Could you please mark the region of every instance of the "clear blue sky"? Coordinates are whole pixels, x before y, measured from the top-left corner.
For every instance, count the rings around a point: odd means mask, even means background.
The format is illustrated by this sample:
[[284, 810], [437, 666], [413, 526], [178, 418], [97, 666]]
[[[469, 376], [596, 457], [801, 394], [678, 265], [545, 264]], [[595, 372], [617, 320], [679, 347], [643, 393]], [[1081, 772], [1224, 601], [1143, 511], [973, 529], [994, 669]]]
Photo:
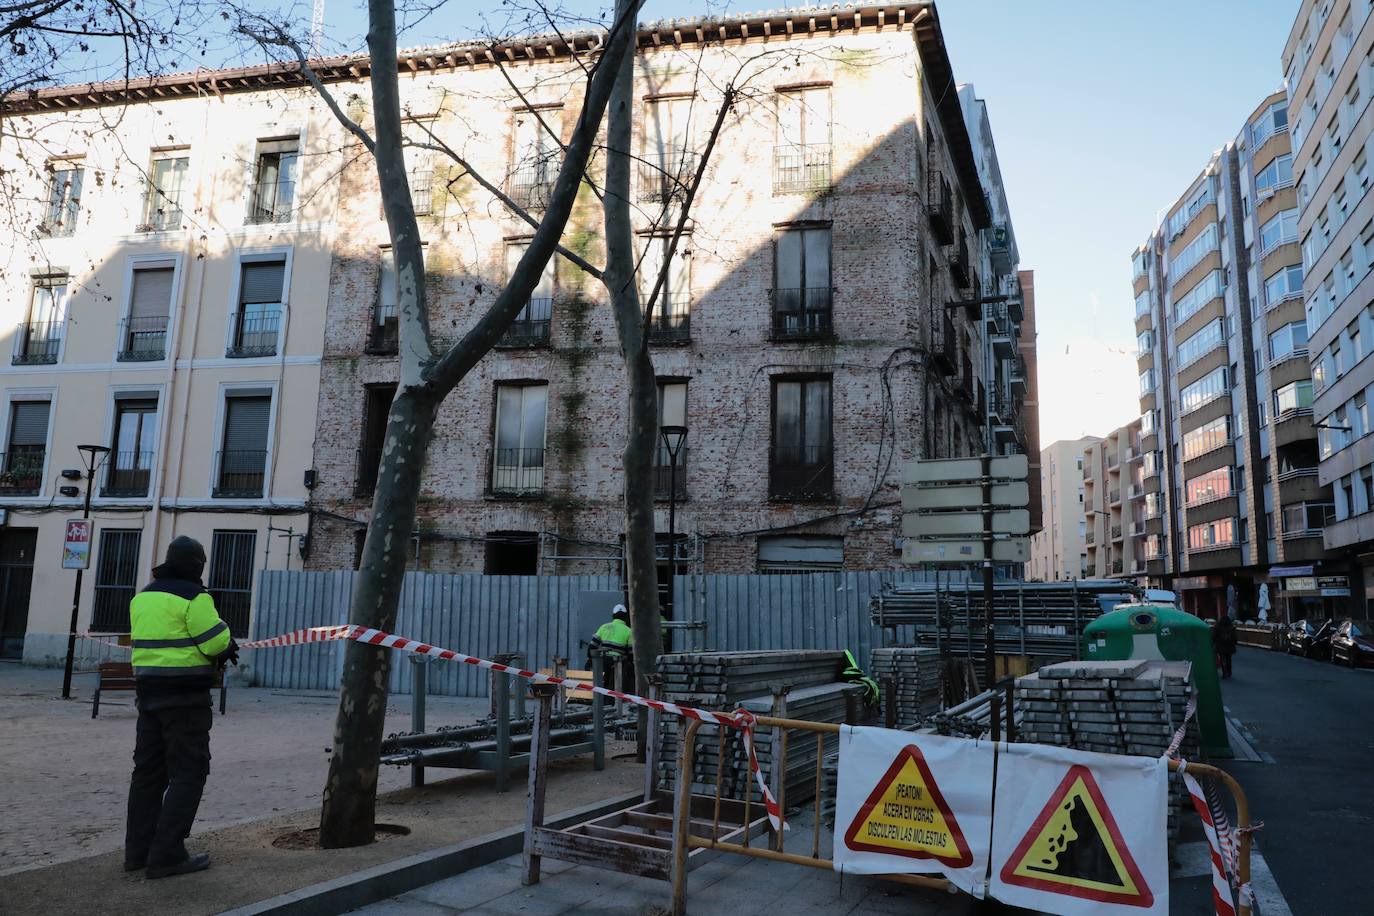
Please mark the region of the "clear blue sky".
[[[1298, 0], [1072, 0], [946, 0], [937, 5], [957, 79], [973, 83], [988, 105], [1024, 267], [1036, 270], [1043, 442], [1107, 432], [1138, 415], [1129, 255], [1153, 228], [1157, 213], [1176, 199], [1217, 148], [1237, 134], [1246, 115], [1281, 83], [1280, 54], [1299, 5]], [[461, 0], [451, 2], [401, 37], [403, 46], [467, 37], [483, 29], [483, 14]], [[649, 0], [642, 17], [650, 19], [796, 5], [767, 0], [720, 2]], [[327, 33], [341, 45], [354, 49], [366, 26], [362, 4], [335, 2], [327, 11]], [[609, 2], [566, 0], [564, 7], [574, 15], [597, 17]], [[509, 6], [490, 3], [490, 30], [505, 31]]]

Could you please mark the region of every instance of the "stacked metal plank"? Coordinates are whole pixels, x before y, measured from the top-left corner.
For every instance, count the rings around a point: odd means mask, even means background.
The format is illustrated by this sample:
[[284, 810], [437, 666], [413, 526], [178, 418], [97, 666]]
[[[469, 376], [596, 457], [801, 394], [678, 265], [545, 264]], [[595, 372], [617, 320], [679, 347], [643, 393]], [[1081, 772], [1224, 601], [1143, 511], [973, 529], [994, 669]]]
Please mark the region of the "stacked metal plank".
[[887, 708], [889, 689], [896, 696], [896, 727], [901, 728], [912, 726], [939, 710], [941, 705], [941, 670], [940, 653], [935, 648], [907, 647], [890, 647], [873, 649], [870, 675], [879, 683], [884, 692], [882, 697], [883, 709]]
[[[1019, 719], [1018, 740], [1098, 752], [1158, 757], [1166, 753], [1177, 728], [1182, 724], [1191, 692], [1190, 663], [1131, 660], [1108, 662], [1070, 662], [1044, 667], [1035, 675], [1016, 679], [1015, 698]], [[1169, 838], [1172, 845], [1185, 799], [1177, 780], [1172, 780], [1170, 790]], [[1185, 758], [1197, 752], [1197, 731], [1194, 719], [1186, 730], [1180, 752]]]
[[[842, 651], [785, 651], [682, 653], [660, 656], [658, 668], [664, 682], [664, 699], [677, 704], [728, 712], [742, 707], [758, 714], [772, 714], [780, 696], [787, 717], [826, 722], [842, 722], [862, 690], [859, 686], [838, 682], [845, 661]], [[693, 792], [715, 795], [718, 773], [722, 797], [760, 799], [738, 731], [726, 728], [723, 747], [713, 727], [705, 727], [698, 740], [692, 777]], [[781, 746], [769, 729], [759, 728], [755, 736], [756, 753], [767, 776], [776, 762], [785, 767], [788, 801], [800, 801], [814, 793], [816, 743], [813, 735], [789, 735], [785, 762], [780, 761]], [[678, 775], [679, 721], [667, 716], [661, 718], [659, 764], [660, 788], [673, 789]], [[837, 740], [832, 735], [828, 746], [832, 748]]]

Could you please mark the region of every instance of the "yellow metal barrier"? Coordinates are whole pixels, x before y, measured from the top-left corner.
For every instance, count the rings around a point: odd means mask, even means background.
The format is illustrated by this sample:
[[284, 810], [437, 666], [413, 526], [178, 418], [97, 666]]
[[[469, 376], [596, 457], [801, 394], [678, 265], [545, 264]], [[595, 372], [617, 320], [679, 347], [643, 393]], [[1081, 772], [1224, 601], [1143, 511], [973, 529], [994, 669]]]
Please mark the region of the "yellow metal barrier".
[[[703, 797], [692, 795], [692, 781], [698, 733], [706, 723], [693, 719], [686, 723], [679, 749], [674, 824], [672, 876], [672, 911], [675, 916], [685, 916], [689, 850], [699, 848], [833, 871], [833, 860], [820, 855], [822, 820], [824, 743], [826, 735], [839, 734], [839, 724], [759, 716], [757, 726], [776, 729], [774, 761], [785, 761], [789, 730], [813, 733], [817, 744], [812, 848], [809, 856], [784, 851], [784, 832], [771, 830], [763, 846], [752, 846], [747, 830], [739, 843], [723, 839], [720, 829], [722, 777], [725, 766], [725, 728], [716, 726], [718, 746], [713, 820], [691, 817], [694, 797], [699, 811]], [[1239, 840], [1238, 857], [1238, 881], [1244, 887], [1250, 880], [1251, 821], [1247, 799], [1238, 783], [1229, 774], [1213, 766], [1189, 762], [1188, 771], [1196, 776], [1209, 776], [1222, 781], [1235, 799]], [[916, 875], [897, 874], [877, 876], [889, 881], [949, 892], [956, 890], [945, 879]], [[780, 809], [786, 810], [786, 779], [777, 779], [774, 789]], [[752, 784], [744, 799], [744, 823], [750, 823]], [[1238, 910], [1239, 916], [1250, 916], [1250, 908], [1242, 901]], [[1169, 761], [1170, 772], [1179, 770], [1179, 761]]]

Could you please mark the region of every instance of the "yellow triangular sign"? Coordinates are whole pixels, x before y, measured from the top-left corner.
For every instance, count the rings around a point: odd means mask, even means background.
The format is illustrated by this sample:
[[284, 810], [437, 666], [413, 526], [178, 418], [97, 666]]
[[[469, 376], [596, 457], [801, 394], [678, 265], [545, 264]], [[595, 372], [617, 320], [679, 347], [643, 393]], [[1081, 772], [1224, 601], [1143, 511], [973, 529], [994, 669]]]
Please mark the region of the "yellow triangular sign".
[[1110, 810], [1089, 768], [1081, 765], [1072, 766], [1000, 872], [1003, 883], [1095, 901], [1149, 908], [1155, 900], [1123, 839]]
[[854, 851], [882, 853], [920, 859], [933, 859], [953, 868], [964, 868], [972, 864], [972, 854], [953, 814], [940, 791], [919, 749], [912, 744], [902, 749], [859, 810], [844, 837], [845, 846]]

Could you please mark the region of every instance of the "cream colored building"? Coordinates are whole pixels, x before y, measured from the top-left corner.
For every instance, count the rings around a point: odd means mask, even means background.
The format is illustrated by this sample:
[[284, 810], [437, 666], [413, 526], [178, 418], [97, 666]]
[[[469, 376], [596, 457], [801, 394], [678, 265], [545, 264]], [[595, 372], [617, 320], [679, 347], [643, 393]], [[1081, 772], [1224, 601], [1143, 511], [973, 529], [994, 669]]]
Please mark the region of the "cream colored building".
[[1083, 472], [1085, 451], [1101, 439], [1091, 436], [1073, 440], [1058, 440], [1040, 451], [1040, 490], [1042, 497], [1043, 528], [1032, 537], [1030, 564], [1027, 571], [1027, 578], [1039, 581], [1063, 581], [1086, 577], [1088, 573], [1085, 539], [1086, 525], [1084, 510], [1085, 479]]
[[1083, 482], [1083, 517], [1085, 522], [1086, 576], [1090, 578], [1126, 578], [1143, 577], [1145, 573], [1144, 541], [1145, 535], [1144, 516], [1137, 514], [1137, 496], [1144, 492], [1144, 472], [1140, 420], [1115, 430], [1085, 448], [1080, 474]]
[[6, 127], [30, 139], [0, 149], [0, 168], [16, 171], [33, 189], [33, 199], [20, 201], [0, 272], [0, 326], [7, 345], [0, 374], [0, 489], [4, 656], [51, 664], [64, 656], [75, 572], [62, 568], [65, 520], [81, 516], [85, 479], [65, 479], [63, 472], [84, 467], [80, 444], [110, 447], [91, 484], [92, 548], [80, 595], [79, 631], [127, 632], [128, 600], [148, 579], [172, 537], [185, 534], [202, 540], [210, 557], [206, 580], [237, 636], [245, 635], [256, 570], [289, 566], [307, 528], [305, 506], [314, 432], [339, 156], [336, 124], [308, 89], [218, 95], [208, 79], [197, 91], [151, 103], [131, 92], [97, 106], [66, 93], [45, 95]]

